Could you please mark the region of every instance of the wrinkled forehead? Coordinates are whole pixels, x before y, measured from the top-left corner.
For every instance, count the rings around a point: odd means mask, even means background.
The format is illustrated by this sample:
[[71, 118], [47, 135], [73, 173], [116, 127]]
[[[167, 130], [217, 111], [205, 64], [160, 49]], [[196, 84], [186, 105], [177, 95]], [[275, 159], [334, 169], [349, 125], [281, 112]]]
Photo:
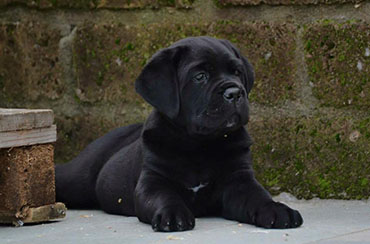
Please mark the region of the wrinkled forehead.
[[183, 53], [181, 59], [180, 66], [188, 71], [193, 68], [199, 66], [206, 66], [216, 68], [220, 66], [224, 66], [228, 63], [234, 63], [238, 64], [240, 61], [235, 55], [233, 51], [228, 48], [219, 40], [213, 38], [200, 37], [196, 38], [190, 38], [184, 39], [174, 44], [177, 45], [186, 47], [186, 52]]
[[183, 39], [173, 44], [173, 46], [185, 46], [188, 50], [187, 55], [194, 59], [209, 58], [215, 58], [215, 56], [229, 56], [233, 54], [231, 50], [230, 50], [219, 40], [214, 38], [206, 37], [193, 37], [189, 38]]

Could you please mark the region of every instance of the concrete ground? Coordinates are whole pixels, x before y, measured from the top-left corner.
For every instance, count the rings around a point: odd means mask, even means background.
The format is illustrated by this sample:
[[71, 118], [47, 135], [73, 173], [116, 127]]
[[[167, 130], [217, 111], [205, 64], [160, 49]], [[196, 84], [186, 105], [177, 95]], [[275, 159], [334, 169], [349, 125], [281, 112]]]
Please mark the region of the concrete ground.
[[271, 244], [284, 243], [356, 243], [360, 244], [370, 243], [370, 201], [312, 200], [297, 200], [289, 195], [284, 193], [274, 199], [288, 204], [292, 207], [300, 211], [304, 219], [304, 225], [298, 229], [276, 230], [264, 229], [219, 218], [205, 218], [197, 219], [195, 229], [191, 231], [172, 233], [159, 233], [153, 232], [150, 226], [139, 222], [136, 217], [128, 217], [109, 215], [101, 211], [79, 210], [68, 210], [66, 218], [60, 221], [37, 225], [27, 225], [19, 228], [0, 225], [0, 244], [12, 243], [33, 244], [53, 244], [106, 243], [111, 244], [118, 243], [122, 244], [131, 243], [149, 244], [154, 243], [186, 243], [197, 244], [226, 243], [230, 244], [241, 243], [267, 243]]

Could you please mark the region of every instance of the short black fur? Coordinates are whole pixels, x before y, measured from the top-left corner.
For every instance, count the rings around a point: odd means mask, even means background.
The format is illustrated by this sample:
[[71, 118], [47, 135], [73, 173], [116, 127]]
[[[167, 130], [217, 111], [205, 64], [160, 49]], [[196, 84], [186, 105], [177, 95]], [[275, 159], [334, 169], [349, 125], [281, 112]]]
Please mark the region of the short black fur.
[[249, 121], [248, 94], [253, 86], [254, 78], [253, 68], [245, 57], [230, 42], [209, 37], [194, 37], [181, 40], [155, 54], [142, 71], [135, 84], [137, 92], [155, 108], [145, 123], [128, 126], [116, 129], [93, 142], [73, 160], [67, 164], [56, 166], [56, 186], [57, 200], [66, 203], [68, 208], [100, 208], [109, 213], [138, 217], [140, 221], [150, 224], [155, 231], [181, 231], [193, 229], [195, 225], [195, 217], [208, 216], [218, 216], [267, 228], [294, 228], [300, 226], [303, 222], [301, 215], [296, 211], [281, 203], [274, 202], [268, 192], [256, 181], [253, 173], [250, 148], [251, 140], [244, 126]]

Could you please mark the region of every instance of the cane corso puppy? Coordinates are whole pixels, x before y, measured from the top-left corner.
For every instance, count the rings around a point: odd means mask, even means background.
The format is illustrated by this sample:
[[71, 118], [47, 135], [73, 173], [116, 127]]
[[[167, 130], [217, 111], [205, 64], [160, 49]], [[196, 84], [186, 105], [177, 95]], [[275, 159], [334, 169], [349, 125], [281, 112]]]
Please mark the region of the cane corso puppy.
[[195, 217], [208, 216], [221, 216], [225, 218], [266, 228], [294, 228], [300, 226], [303, 222], [301, 215], [296, 211], [281, 203], [273, 201], [270, 195], [255, 179], [252, 168], [251, 139], [244, 126], [249, 120], [248, 96], [254, 81], [254, 74], [251, 64], [230, 42], [209, 37], [191, 37], [179, 41], [155, 54], [144, 68], [135, 83], [136, 90], [154, 109], [144, 124], [136, 124], [119, 128], [112, 131], [88, 145], [77, 157], [67, 164], [56, 166], [56, 186], [57, 200], [65, 202], [68, 208], [100, 208], [109, 213], [138, 217], [140, 221], [150, 224], [155, 231], [181, 231], [193, 229], [195, 225]]

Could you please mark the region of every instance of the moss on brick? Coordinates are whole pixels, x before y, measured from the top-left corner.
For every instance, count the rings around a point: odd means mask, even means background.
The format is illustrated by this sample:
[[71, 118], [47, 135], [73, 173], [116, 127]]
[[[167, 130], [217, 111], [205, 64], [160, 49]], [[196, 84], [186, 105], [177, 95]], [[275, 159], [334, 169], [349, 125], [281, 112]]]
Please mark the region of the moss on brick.
[[30, 0], [0, 0], [0, 7], [5, 6], [19, 5], [23, 5], [28, 7], [41, 9], [58, 8], [87, 8], [87, 9], [96, 7], [97, 0]]
[[314, 86], [313, 93], [319, 100], [322, 105], [340, 107], [352, 107], [362, 109], [368, 109], [370, 105], [370, 59], [369, 54], [370, 32], [370, 28], [369, 24], [360, 22], [340, 24], [327, 20], [319, 23], [307, 26], [305, 30], [304, 37], [306, 57], [310, 79]]
[[29, 7], [41, 9], [60, 8], [85, 9], [94, 9], [98, 8], [115, 9], [134, 9], [151, 8], [168, 7], [187, 8], [191, 7], [194, 0], [129, 0], [35, 0], [31, 1], [27, 0], [0, 0], [0, 7], [4, 6], [19, 5], [24, 5]]
[[362, 1], [360, 0], [215, 0], [216, 4], [221, 7], [226, 6], [250, 6], [263, 4], [274, 5], [297, 5], [328, 4], [338, 4], [353, 3], [357, 3]]
[[170, 0], [122, 0], [99, 0], [98, 8], [120, 9], [130, 9], [141, 8], [150, 7], [157, 8], [161, 6], [168, 6], [173, 7], [175, 6], [175, 2]]
[[[94, 8], [97, 6], [98, 0], [40, 0], [40, 5], [42, 2], [46, 2], [44, 4], [45, 7], [62, 8], [86, 8], [86, 9], [90, 8]], [[48, 2], [49, 4], [46, 3]]]
[[311, 198], [315, 197], [326, 198], [359, 199], [370, 197], [370, 166], [369, 162], [370, 150], [369, 130], [370, 126], [370, 115], [358, 117], [341, 114], [317, 114], [311, 117], [287, 118], [254, 118], [249, 125], [250, 132], [255, 142], [252, 148], [254, 159], [254, 167], [256, 171], [257, 178], [274, 194], [284, 191], [289, 192], [301, 198]]
[[138, 9], [149, 8], [171, 7], [182, 8], [190, 8], [195, 0], [98, 0], [97, 8], [120, 9]]
[[6, 104], [16, 104], [21, 102], [34, 101], [45, 98], [50, 100], [54, 100], [60, 98], [65, 90], [65, 85], [62, 81], [62, 69], [60, 64], [58, 50], [59, 41], [61, 37], [60, 33], [44, 24], [33, 21], [11, 24], [0, 24], [0, 90], [0, 106], [6, 106]]
[[77, 83], [78, 89], [76, 93], [76, 100], [83, 102], [90, 103], [102, 101], [105, 102], [127, 102], [132, 103], [139, 99], [134, 90], [133, 83], [141, 68], [141, 58], [137, 56], [137, 48], [139, 43], [135, 39], [136, 35], [135, 30], [131, 30], [127, 25], [112, 25], [108, 24], [104, 25], [85, 24], [84, 26], [78, 29], [73, 45], [74, 65], [77, 75]]

